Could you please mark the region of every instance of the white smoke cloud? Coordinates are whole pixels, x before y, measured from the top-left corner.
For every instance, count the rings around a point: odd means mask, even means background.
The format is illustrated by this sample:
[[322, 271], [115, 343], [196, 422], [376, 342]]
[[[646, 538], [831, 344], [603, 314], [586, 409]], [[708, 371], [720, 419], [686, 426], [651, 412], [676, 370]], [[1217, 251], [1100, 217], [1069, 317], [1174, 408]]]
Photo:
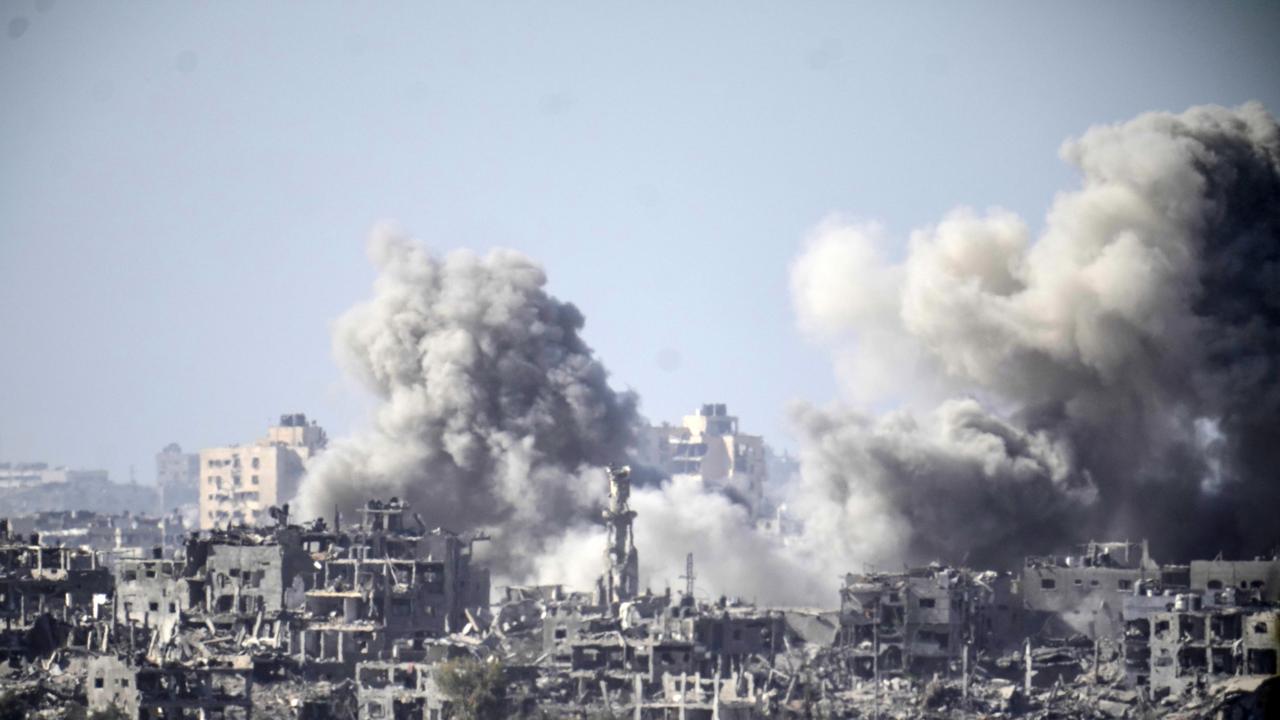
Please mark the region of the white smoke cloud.
[[[1212, 540], [1220, 550], [1248, 552], [1278, 541], [1271, 515], [1280, 498], [1272, 473], [1279, 464], [1280, 346], [1280, 131], [1257, 104], [1231, 109], [1205, 107], [1091, 129], [1060, 152], [1083, 173], [1080, 187], [1058, 195], [1038, 237], [1012, 212], [958, 209], [910, 235], [904, 258], [893, 259], [889, 235], [877, 225], [830, 218], [817, 227], [791, 269], [793, 299], [800, 327], [831, 348], [847, 402], [822, 408], [799, 404], [792, 414], [802, 440], [802, 472], [786, 498], [804, 532], [784, 543], [756, 530], [743, 507], [689, 478], [637, 483], [633, 496], [642, 581], [657, 590], [678, 582], [687, 552], [695, 553], [701, 594], [753, 597], [761, 602], [831, 605], [840, 574], [863, 567], [938, 559], [979, 564], [1012, 560], [1093, 536], [1149, 537], [1172, 557]], [[492, 561], [506, 580], [560, 582], [586, 589], [603, 568], [603, 531], [595, 519], [607, 482], [599, 469], [628, 455], [639, 419], [634, 396], [610, 390], [605, 369], [578, 335], [584, 321], [577, 309], [546, 294], [543, 270], [515, 252], [433, 254], [385, 227], [370, 240], [370, 254], [380, 271], [372, 299], [345, 314], [336, 327], [335, 347], [342, 364], [382, 400], [370, 431], [333, 444], [302, 487], [304, 510], [316, 515], [375, 496], [406, 496], [432, 525], [493, 530]], [[901, 409], [876, 415], [889, 402]]]
[[[1104, 533], [1147, 535], [1174, 555], [1209, 536], [1233, 550], [1263, 550], [1275, 531], [1258, 532], [1249, 499], [1280, 499], [1266, 465], [1276, 454], [1260, 439], [1277, 431], [1277, 373], [1280, 281], [1280, 144], [1275, 121], [1256, 103], [1233, 109], [1203, 106], [1179, 115], [1152, 113], [1118, 125], [1097, 127], [1063, 146], [1061, 156], [1083, 172], [1082, 186], [1055, 198], [1042, 234], [1032, 242], [1026, 223], [1008, 211], [957, 209], [936, 225], [912, 233], [906, 258], [896, 263], [882, 259], [883, 230], [830, 221], [820, 226], [791, 271], [798, 323], [833, 347], [841, 377], [852, 383], [890, 383], [878, 392], [898, 398], [920, 397], [917, 387], [948, 388], [972, 399], [941, 404], [927, 422], [896, 415], [873, 421], [841, 410], [803, 409], [796, 415], [806, 440], [804, 482], [812, 508], [853, 504], [853, 516], [892, 517], [890, 537], [909, 555], [951, 548], [991, 561]], [[809, 527], [836, 540], [861, 534], [850, 523], [828, 528], [821, 519]], [[1184, 518], [1201, 512], [1208, 533], [1186, 529]], [[1218, 438], [1210, 451], [1204, 439], [1207, 425]], [[889, 357], [890, 370], [871, 372]]]
[[[634, 523], [635, 542], [639, 552], [642, 586], [656, 592], [683, 592], [687, 554], [694, 554], [697, 596], [704, 599], [723, 595], [774, 603], [803, 605], [828, 600], [834, 576], [826, 582], [818, 582], [813, 569], [801, 561], [805, 554], [800, 548], [785, 545], [774, 536], [757, 531], [745, 508], [725, 495], [708, 489], [697, 477], [680, 474], [659, 484], [632, 488], [631, 506], [637, 513]], [[606, 567], [604, 534], [600, 525], [579, 525], [570, 529], [536, 561], [535, 578], [540, 583], [562, 583], [574, 588], [589, 588]]]
[[482, 256], [463, 250], [439, 257], [387, 225], [372, 232], [368, 254], [379, 270], [372, 299], [348, 311], [336, 322], [334, 348], [341, 365], [380, 399], [372, 429], [337, 442], [315, 461], [300, 491], [299, 502], [304, 515], [327, 515], [335, 505], [349, 511], [370, 497], [405, 497], [428, 524], [463, 531], [484, 527], [495, 536], [488, 556], [500, 572], [519, 577], [528, 572], [546, 543], [555, 543], [566, 527], [590, 515], [605, 491], [596, 468], [625, 459], [638, 420], [634, 395], [612, 391], [604, 368], [578, 334], [584, 319], [577, 309], [546, 294], [543, 269], [516, 252], [498, 250]]

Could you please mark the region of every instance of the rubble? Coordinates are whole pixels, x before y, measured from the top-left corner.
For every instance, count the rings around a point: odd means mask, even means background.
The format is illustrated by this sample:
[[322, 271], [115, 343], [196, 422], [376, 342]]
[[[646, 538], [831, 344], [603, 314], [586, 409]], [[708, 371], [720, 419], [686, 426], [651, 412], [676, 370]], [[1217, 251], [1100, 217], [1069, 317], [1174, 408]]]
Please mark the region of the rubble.
[[[590, 593], [554, 585], [505, 587], [492, 605], [488, 572], [474, 561], [473, 546], [487, 537], [429, 527], [401, 500], [369, 500], [349, 527], [340, 518], [291, 524], [287, 506], [271, 509], [275, 527], [230, 526], [192, 533], [175, 553], [156, 548], [122, 554], [49, 544], [0, 521], [1, 702], [17, 703], [29, 717], [60, 717], [65, 709], [120, 710], [126, 717], [331, 718], [380, 720], [502, 716], [669, 718], [876, 717], [1263, 717], [1275, 702], [1280, 613], [1270, 593], [1275, 560], [1160, 567], [1135, 543], [1092, 543], [1071, 559], [1029, 558], [1020, 574], [933, 564], [891, 572], [868, 571], [846, 575], [836, 609], [760, 607], [730, 598], [696, 597], [692, 555], [684, 593], [640, 590], [627, 470], [611, 469], [605, 573]], [[446, 681], [455, 668], [468, 668], [468, 682], [494, 685], [459, 694]]]

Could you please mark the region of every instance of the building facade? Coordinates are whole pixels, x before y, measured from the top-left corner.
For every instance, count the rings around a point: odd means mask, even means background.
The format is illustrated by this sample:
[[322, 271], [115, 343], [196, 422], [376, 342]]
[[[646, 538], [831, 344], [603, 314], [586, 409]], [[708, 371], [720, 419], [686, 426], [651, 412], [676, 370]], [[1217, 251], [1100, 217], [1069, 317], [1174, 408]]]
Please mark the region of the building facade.
[[849, 649], [855, 675], [866, 679], [877, 675], [922, 674], [946, 669], [951, 662], [960, 659], [965, 645], [975, 639], [978, 593], [966, 572], [942, 566], [931, 566], [898, 573], [847, 574], [841, 591], [841, 628], [836, 641]]
[[1126, 680], [1131, 686], [1146, 689], [1155, 700], [1171, 695], [1179, 698], [1239, 676], [1273, 676], [1277, 670], [1277, 653], [1280, 649], [1280, 613], [1274, 606], [1253, 603], [1239, 604], [1239, 596], [1231, 590], [1169, 595], [1138, 595], [1127, 599], [1124, 610], [1125, 628], [1123, 646]]
[[761, 436], [740, 433], [738, 417], [727, 414], [726, 404], [703, 404], [696, 413], [684, 417], [678, 427], [666, 424], [650, 427], [641, 450], [643, 458], [647, 463], [661, 468], [670, 475], [690, 475], [698, 477], [709, 486], [722, 490], [735, 500], [747, 506], [754, 517], [764, 512], [764, 496], [768, 470], [764, 440]]
[[0, 507], [13, 516], [49, 511], [86, 510], [110, 513], [129, 511], [148, 511], [156, 506], [155, 488], [134, 483], [121, 484], [110, 481], [106, 470], [79, 470], [42, 463], [0, 463]]
[[1093, 638], [1118, 636], [1121, 632], [1123, 599], [1134, 594], [1139, 583], [1161, 580], [1162, 568], [1150, 558], [1146, 543], [1113, 542], [1109, 543], [1091, 542], [1084, 546], [1079, 555], [1028, 557], [1024, 563], [1021, 586], [1027, 608], [1060, 619], [1077, 632]]
[[268, 520], [267, 512], [270, 507], [285, 502], [294, 495], [309, 460], [324, 449], [328, 439], [321, 428], [313, 422], [309, 424], [304, 414], [283, 415], [279, 425], [270, 427], [265, 437], [253, 444], [202, 449], [199, 456], [199, 528], [205, 529], [232, 524], [260, 524]]

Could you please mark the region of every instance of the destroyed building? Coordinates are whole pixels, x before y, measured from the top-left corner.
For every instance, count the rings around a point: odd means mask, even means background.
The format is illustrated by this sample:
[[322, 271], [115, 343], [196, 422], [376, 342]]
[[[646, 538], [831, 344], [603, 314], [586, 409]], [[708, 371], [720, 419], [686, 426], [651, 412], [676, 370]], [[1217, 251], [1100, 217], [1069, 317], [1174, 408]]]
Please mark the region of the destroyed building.
[[440, 720], [451, 715], [451, 704], [444, 697], [435, 681], [434, 665], [408, 661], [362, 661], [356, 667], [356, 688], [359, 720], [388, 720], [400, 718], [412, 718], [424, 720]]
[[964, 646], [975, 639], [978, 595], [973, 584], [965, 573], [952, 568], [932, 566], [898, 573], [848, 574], [841, 592], [841, 629], [838, 642], [851, 650], [856, 675], [865, 678], [909, 673], [919, 675], [946, 669], [951, 662], [960, 660]]
[[0, 657], [10, 660], [42, 654], [67, 642], [89, 643], [88, 636], [96, 631], [101, 632], [101, 620], [109, 620], [109, 608], [103, 608], [112, 591], [111, 575], [108, 570], [100, 566], [94, 553], [78, 549], [44, 545], [37, 534], [22, 536], [11, 532], [7, 520], [0, 520], [0, 616], [4, 620], [0, 637]]
[[[354, 518], [292, 522], [287, 507], [268, 509], [273, 525], [237, 525], [193, 533], [172, 553], [161, 546], [104, 551], [58, 546], [0, 524], [0, 609], [6, 618], [2, 647], [10, 664], [28, 668], [25, 688], [49, 708], [76, 699], [93, 711], [115, 707], [130, 717], [269, 717], [446, 720], [460, 710], [438, 679], [444, 661], [492, 663], [509, 687], [508, 712], [569, 717], [612, 713], [644, 718], [744, 718], [938, 713], [963, 717], [1045, 711], [1080, 717], [1121, 717], [1137, 708], [1256, 706], [1280, 650], [1280, 611], [1270, 597], [1276, 560], [1198, 561], [1182, 566], [1159, 566], [1137, 543], [1089, 543], [1079, 555], [1029, 559], [1019, 573], [931, 565], [890, 572], [868, 571], [846, 575], [835, 610], [760, 607], [734, 599], [696, 597], [690, 555], [684, 593], [654, 593], [641, 589], [627, 469], [613, 468], [602, 520], [607, 567], [591, 593], [556, 585], [511, 587], [491, 606], [488, 572], [476, 564], [473, 545], [486, 537], [429, 527], [400, 499], [369, 500]], [[79, 684], [54, 687], [53, 667]]]
[[1154, 699], [1183, 697], [1240, 675], [1276, 675], [1277, 653], [1280, 649], [1280, 610], [1245, 590], [1232, 587], [1199, 592], [1158, 592], [1148, 587], [1125, 601], [1123, 651], [1126, 680], [1133, 686], [1144, 689]]
[[1233, 589], [1255, 602], [1280, 603], [1280, 558], [1259, 558], [1251, 560], [1193, 560], [1189, 565], [1189, 588], [1198, 593], [1228, 589]]
[[249, 720], [252, 713], [253, 670], [248, 658], [240, 657], [227, 661], [196, 665], [183, 663], [132, 665], [116, 657], [106, 656], [92, 659], [88, 668], [86, 693], [89, 707], [98, 709], [115, 708], [123, 712], [126, 717], [147, 720], [164, 718], [215, 717], [230, 720]]
[[[290, 677], [351, 682], [360, 663], [432, 662], [449, 655], [431, 643], [487, 616], [489, 597], [488, 571], [471, 566], [472, 543], [484, 536], [461, 537], [446, 530], [426, 528], [405, 503], [370, 501], [350, 528], [317, 521], [304, 525], [290, 524], [286, 508], [273, 511], [275, 528], [236, 527], [191, 535], [178, 559], [166, 557], [157, 547], [148, 556], [119, 558], [112, 573], [95, 565], [95, 553], [67, 548], [45, 548], [43, 555], [12, 537], [4, 557], [13, 569], [29, 568], [36, 579], [51, 575], [42, 568], [86, 565], [97, 573], [97, 584], [73, 583], [56, 573], [69, 594], [61, 605], [106, 624], [96, 637], [75, 641], [99, 654], [88, 669], [86, 696], [90, 710], [116, 705], [133, 717], [181, 717], [222, 713], [227, 717], [248, 717], [254, 705], [254, 677], [269, 684]], [[49, 589], [33, 586], [33, 593], [12, 589], [4, 595], [26, 611], [21, 629], [28, 632]], [[63, 644], [64, 631], [52, 634], [47, 650]], [[12, 637], [11, 646], [25, 649], [26, 634]], [[67, 623], [75, 619], [65, 612], [54, 619]], [[421, 707], [439, 709], [438, 697]]]
[[1135, 587], [1148, 580], [1161, 580], [1162, 572], [1160, 566], [1152, 560], [1145, 542], [1088, 543], [1079, 554], [1062, 556], [1028, 557], [1022, 570], [1022, 593], [1027, 609], [1045, 614], [1047, 618], [1064, 622], [1073, 630], [1091, 637], [1118, 637], [1122, 628], [1122, 609], [1124, 597], [1134, 594]]
[[182, 611], [191, 609], [178, 584], [181, 578], [182, 563], [169, 559], [165, 559], [161, 553], [154, 553], [150, 559], [129, 558], [117, 560], [114, 569], [115, 591], [113, 602], [115, 623], [125, 626], [139, 626], [158, 631], [161, 636], [168, 637], [174, 632]]
[[313, 533], [309, 542], [322, 544], [324, 549], [313, 552], [314, 566], [305, 579], [305, 621], [299, 626], [296, 644], [300, 662], [316, 663], [328, 667], [349, 667], [359, 660], [390, 657], [398, 644], [421, 646], [422, 641], [460, 630], [478, 613], [489, 608], [489, 572], [471, 564], [474, 543], [484, 539], [483, 534], [464, 537], [440, 528], [428, 529], [416, 515], [407, 518], [408, 505], [394, 498], [387, 502], [371, 501], [361, 510], [362, 522], [335, 543]]

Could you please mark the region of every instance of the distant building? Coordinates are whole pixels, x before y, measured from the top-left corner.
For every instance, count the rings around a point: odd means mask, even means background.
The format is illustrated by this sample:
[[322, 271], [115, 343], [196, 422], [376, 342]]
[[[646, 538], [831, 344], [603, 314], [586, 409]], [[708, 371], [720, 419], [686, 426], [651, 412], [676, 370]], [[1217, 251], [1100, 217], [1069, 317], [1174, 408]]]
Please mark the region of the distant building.
[[170, 443], [160, 452], [156, 454], [156, 484], [159, 495], [159, 510], [161, 514], [184, 505], [197, 505], [199, 500], [199, 479], [200, 459], [198, 453], [184, 453], [178, 443]]
[[642, 456], [647, 463], [660, 467], [671, 475], [694, 475], [710, 486], [720, 489], [750, 510], [753, 516], [767, 512], [764, 501], [765, 485], [768, 475], [765, 446], [762, 436], [739, 433], [738, 417], [727, 414], [726, 404], [704, 404], [695, 414], [684, 417], [680, 426], [664, 425], [650, 427], [642, 447]]
[[52, 466], [43, 462], [11, 463], [0, 463], [0, 490], [24, 490], [75, 485], [110, 483], [106, 470], [75, 470], [62, 466]]
[[307, 462], [327, 445], [327, 435], [315, 422], [309, 424], [304, 414], [282, 415], [279, 425], [270, 427], [266, 436], [253, 444], [203, 449], [199, 455], [199, 528], [208, 529], [230, 523], [258, 524], [266, 520], [268, 508], [286, 501], [295, 493]]
[[150, 510], [156, 506], [156, 494], [154, 488], [133, 483], [119, 484], [111, 482], [105, 470], [77, 470], [45, 463], [0, 463], [0, 505], [8, 514], [19, 515], [51, 511], [90, 510], [106, 513], [118, 513], [126, 511]]
[[12, 531], [23, 534], [38, 533], [42, 543], [51, 546], [82, 548], [102, 552], [101, 561], [111, 565], [117, 557], [124, 557], [136, 552], [150, 552], [159, 547], [167, 558], [184, 543], [186, 529], [183, 518], [177, 514], [155, 517], [127, 512], [112, 514], [83, 510], [47, 511], [12, 517], [9, 521]]

